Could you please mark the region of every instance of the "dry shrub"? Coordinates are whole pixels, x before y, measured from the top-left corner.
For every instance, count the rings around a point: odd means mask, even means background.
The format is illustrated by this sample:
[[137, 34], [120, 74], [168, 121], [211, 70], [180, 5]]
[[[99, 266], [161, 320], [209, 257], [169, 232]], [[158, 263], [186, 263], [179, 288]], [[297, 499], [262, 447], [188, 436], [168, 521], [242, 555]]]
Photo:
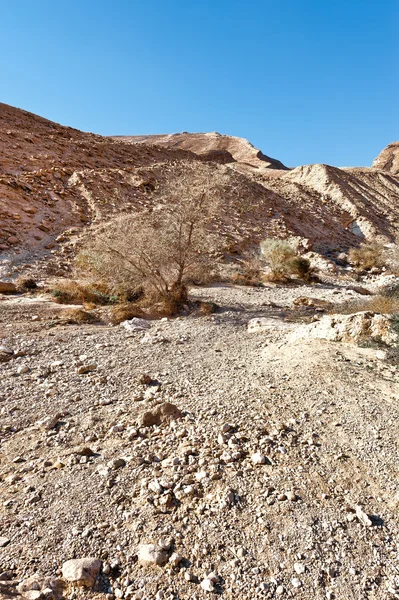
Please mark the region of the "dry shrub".
[[373, 269], [381, 269], [387, 265], [387, 258], [386, 251], [383, 245], [376, 243], [366, 242], [361, 244], [356, 248], [351, 248], [348, 253], [349, 261], [361, 272]]
[[138, 318], [142, 318], [146, 316], [141, 308], [132, 304], [127, 303], [125, 304], [118, 304], [112, 307], [110, 313], [110, 322], [113, 324], [119, 324], [124, 321], [129, 320], [136, 317]]
[[269, 238], [262, 241], [260, 247], [262, 256], [269, 268], [271, 272], [265, 276], [270, 281], [286, 281], [290, 276], [294, 275], [307, 281], [311, 280], [313, 273], [309, 260], [302, 256], [298, 255], [296, 246], [287, 241], [277, 239]]
[[231, 282], [239, 285], [256, 286], [261, 283], [264, 266], [262, 259], [259, 253], [255, 251], [245, 253], [243, 258], [239, 262], [239, 271], [234, 272], [231, 277]]
[[77, 304], [104, 305], [116, 303], [116, 296], [111, 295], [107, 286], [99, 283], [86, 283], [73, 280], [63, 280], [57, 282], [50, 290], [56, 301], [61, 304]]
[[213, 302], [207, 301], [200, 301], [199, 306], [199, 313], [204, 316], [209, 315], [215, 313], [218, 309], [219, 308], [217, 304]]
[[34, 290], [38, 288], [36, 281], [31, 277], [26, 277], [20, 276], [16, 281], [16, 287], [19, 292], [25, 292]]
[[98, 317], [92, 313], [86, 311], [81, 309], [68, 309], [61, 312], [60, 319], [61, 321], [68, 324], [82, 324], [93, 323], [98, 321]]
[[378, 313], [381, 314], [399, 314], [399, 298], [391, 297], [384, 295], [377, 295], [370, 298], [363, 298], [349, 301], [334, 305], [329, 312], [335, 314], [352, 314], [365, 311]]

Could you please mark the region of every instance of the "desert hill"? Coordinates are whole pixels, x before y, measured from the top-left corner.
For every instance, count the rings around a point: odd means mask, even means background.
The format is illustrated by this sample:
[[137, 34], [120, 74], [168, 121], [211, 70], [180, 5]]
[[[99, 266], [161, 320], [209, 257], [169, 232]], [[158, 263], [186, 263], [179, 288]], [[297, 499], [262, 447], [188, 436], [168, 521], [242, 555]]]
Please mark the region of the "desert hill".
[[58, 266], [65, 266], [76, 242], [83, 231], [90, 231], [100, 223], [122, 212], [134, 212], [151, 209], [154, 205], [153, 190], [161, 190], [182, 175], [182, 160], [189, 166], [195, 164], [195, 170], [210, 177], [227, 176], [231, 185], [221, 200], [222, 210], [217, 224], [226, 239], [225, 251], [236, 253], [267, 236], [303, 238], [305, 246], [319, 252], [355, 245], [360, 239], [374, 237], [391, 242], [398, 234], [399, 212], [399, 177], [380, 167], [343, 169], [324, 165], [310, 165], [289, 170], [279, 161], [268, 157], [245, 140], [217, 134], [179, 134], [162, 136], [105, 137], [62, 126], [27, 112], [4, 104], [0, 105], [0, 262], [31, 262], [41, 258], [47, 264], [50, 255], [59, 257]]
[[161, 135], [123, 136], [116, 136], [112, 139], [120, 140], [132, 144], [147, 144], [170, 148], [178, 148], [188, 150], [197, 154], [204, 158], [218, 162], [231, 163], [237, 163], [237, 167], [246, 165], [256, 169], [288, 169], [280, 161], [262, 154], [264, 153], [257, 149], [246, 139], [232, 136], [222, 135], [216, 132], [206, 133], [190, 133], [184, 132], [180, 133]]

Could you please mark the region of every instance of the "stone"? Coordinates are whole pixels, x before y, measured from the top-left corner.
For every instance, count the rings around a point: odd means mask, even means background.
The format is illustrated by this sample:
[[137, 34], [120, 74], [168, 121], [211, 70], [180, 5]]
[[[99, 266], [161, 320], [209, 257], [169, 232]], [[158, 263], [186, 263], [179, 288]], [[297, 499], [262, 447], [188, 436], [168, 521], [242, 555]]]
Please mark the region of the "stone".
[[266, 464], [267, 462], [267, 458], [259, 452], [255, 452], [257, 453], [252, 454], [251, 459], [252, 463], [257, 465]]
[[10, 540], [6, 537], [0, 537], [0, 548], [7, 546], [10, 542]]
[[138, 549], [138, 559], [140, 563], [149, 565], [153, 564], [154, 565], [162, 566], [168, 561], [168, 557], [167, 552], [163, 550], [158, 546], [154, 544], [141, 544]]
[[97, 558], [89, 558], [76, 559], [72, 559], [65, 562], [62, 566], [62, 575], [68, 582], [73, 583], [79, 586], [89, 587], [93, 586], [102, 566], [102, 561]]
[[139, 421], [141, 426], [146, 427], [156, 425], [160, 425], [165, 422], [167, 422], [178, 419], [182, 417], [182, 412], [173, 404], [169, 402], [165, 402], [152, 409], [154, 410], [143, 412], [139, 419]]
[[312, 338], [325, 339], [330, 341], [353, 342], [358, 342], [364, 339], [379, 339], [388, 344], [392, 344], [399, 341], [399, 336], [394, 327], [392, 320], [389, 316], [371, 312], [364, 311], [353, 314], [347, 315], [325, 315], [319, 320], [313, 323], [299, 326], [289, 337], [290, 342], [306, 338]]
[[151, 326], [149, 322], [143, 319], [134, 317], [134, 318], [122, 322], [120, 325], [122, 327], [127, 331], [129, 332], [142, 331], [150, 328]]
[[368, 515], [362, 510], [361, 506], [357, 505], [356, 507], [355, 505], [355, 510], [356, 516], [360, 522], [364, 525], [368, 527], [370, 527], [373, 525], [372, 521]]

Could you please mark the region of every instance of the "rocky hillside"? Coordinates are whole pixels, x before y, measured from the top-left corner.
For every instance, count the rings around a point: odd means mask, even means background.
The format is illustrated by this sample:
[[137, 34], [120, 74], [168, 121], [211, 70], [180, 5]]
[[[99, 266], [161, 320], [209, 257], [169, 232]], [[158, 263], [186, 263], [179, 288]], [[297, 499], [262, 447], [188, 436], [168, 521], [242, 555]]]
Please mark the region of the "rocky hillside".
[[57, 257], [57, 267], [65, 268], [83, 231], [90, 232], [100, 223], [122, 212], [134, 212], [152, 209], [156, 200], [154, 194], [171, 185], [182, 174], [182, 160], [188, 168], [195, 164], [195, 172], [212, 179], [221, 176], [230, 181], [227, 192], [220, 199], [221, 211], [216, 223], [226, 239], [225, 252], [238, 252], [267, 236], [303, 238], [305, 246], [320, 252], [355, 245], [359, 239], [378, 236], [389, 242], [396, 238], [399, 219], [399, 178], [391, 172], [378, 168], [340, 169], [324, 165], [312, 165], [289, 170], [280, 162], [265, 155], [243, 139], [215, 134], [185, 134], [112, 138], [95, 135], [59, 125], [22, 110], [0, 103], [0, 271], [4, 276], [9, 271], [10, 264], [25, 263], [41, 259], [49, 266], [49, 256]]

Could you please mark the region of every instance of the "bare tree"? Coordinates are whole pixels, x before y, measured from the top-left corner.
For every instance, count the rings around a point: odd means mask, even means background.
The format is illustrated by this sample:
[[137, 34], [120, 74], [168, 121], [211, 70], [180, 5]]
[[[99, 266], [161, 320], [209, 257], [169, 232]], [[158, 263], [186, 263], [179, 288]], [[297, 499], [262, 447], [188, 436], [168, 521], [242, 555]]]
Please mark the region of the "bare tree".
[[177, 309], [187, 298], [187, 282], [199, 269], [210, 268], [212, 261], [210, 255], [212, 250], [217, 244], [217, 232], [213, 222], [224, 187], [228, 184], [228, 178], [212, 165], [200, 164], [201, 170], [191, 163], [182, 163], [172, 181], [156, 190], [153, 199], [154, 204], [152, 210], [138, 215], [124, 215], [106, 224], [96, 237], [89, 243], [79, 256], [78, 263], [84, 270], [116, 287], [142, 287], [147, 295], [153, 294], [161, 300], [175, 304]]

